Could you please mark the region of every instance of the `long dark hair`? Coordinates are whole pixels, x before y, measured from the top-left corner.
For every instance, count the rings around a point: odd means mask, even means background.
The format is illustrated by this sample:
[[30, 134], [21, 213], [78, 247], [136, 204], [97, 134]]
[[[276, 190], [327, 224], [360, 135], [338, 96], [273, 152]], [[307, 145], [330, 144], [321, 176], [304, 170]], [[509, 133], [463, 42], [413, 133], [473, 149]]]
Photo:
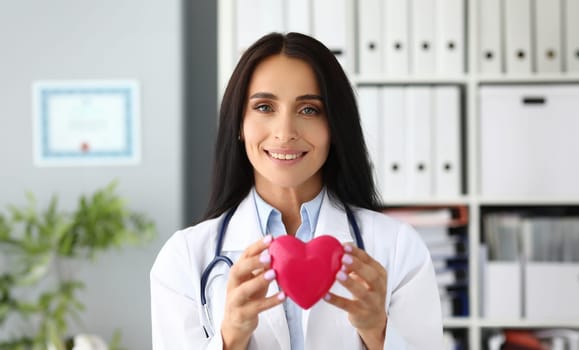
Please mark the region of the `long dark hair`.
[[330, 130], [331, 142], [328, 158], [322, 168], [323, 180], [330, 196], [342, 203], [374, 210], [379, 209], [379, 202], [374, 183], [366, 146], [363, 137], [355, 96], [346, 75], [331, 51], [316, 39], [297, 33], [280, 34], [272, 33], [261, 38], [245, 51], [238, 63], [228, 83], [221, 105], [213, 171], [213, 180], [210, 200], [203, 219], [207, 219], [217, 217], [230, 208], [237, 206], [247, 195], [254, 184], [254, 173], [245, 151], [243, 143], [238, 140], [245, 110], [249, 83], [256, 66], [266, 58], [278, 54], [283, 54], [289, 57], [301, 59], [308, 63], [314, 70], [323, 100]]

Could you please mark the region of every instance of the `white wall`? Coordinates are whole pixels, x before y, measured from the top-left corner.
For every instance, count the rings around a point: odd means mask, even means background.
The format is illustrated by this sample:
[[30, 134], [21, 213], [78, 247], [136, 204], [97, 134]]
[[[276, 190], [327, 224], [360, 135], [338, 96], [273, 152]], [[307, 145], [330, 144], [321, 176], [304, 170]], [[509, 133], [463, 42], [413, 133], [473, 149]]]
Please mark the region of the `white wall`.
[[[60, 196], [62, 208], [70, 208], [81, 193], [91, 192], [116, 178], [120, 181], [119, 192], [126, 197], [132, 209], [146, 212], [155, 220], [160, 234], [155, 243], [139, 248], [129, 248], [102, 256], [93, 264], [88, 264], [79, 270], [87, 286], [83, 296], [87, 308], [80, 329], [109, 337], [117, 327], [123, 332], [123, 344], [129, 349], [150, 349], [150, 319], [148, 273], [160, 245], [183, 223], [182, 162], [182, 95], [181, 2], [177, 0], [102, 0], [98, 1], [64, 0], [41, 1], [37, 0], [0, 0], [0, 211], [9, 203], [23, 204], [25, 191], [31, 190], [44, 204], [53, 193]], [[32, 112], [31, 85], [35, 80], [120, 79], [138, 79], [141, 85], [142, 113], [142, 162], [135, 166], [109, 167], [76, 167], [38, 168], [33, 165]]]

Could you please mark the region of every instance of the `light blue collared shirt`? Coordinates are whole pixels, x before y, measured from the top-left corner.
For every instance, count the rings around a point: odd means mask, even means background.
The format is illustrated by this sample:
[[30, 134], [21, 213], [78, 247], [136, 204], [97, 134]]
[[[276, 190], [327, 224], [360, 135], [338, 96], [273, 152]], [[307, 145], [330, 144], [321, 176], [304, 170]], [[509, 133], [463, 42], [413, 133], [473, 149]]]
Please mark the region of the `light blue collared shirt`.
[[[280, 211], [265, 202], [253, 188], [252, 190], [260, 225], [261, 230], [264, 235], [272, 234], [273, 238], [288, 234], [282, 220], [282, 216]], [[313, 237], [325, 191], [325, 187], [313, 200], [302, 204], [300, 209], [301, 223], [296, 233], [295, 237], [305, 242], [310, 241]], [[302, 309], [290, 299], [286, 298], [284, 302], [284, 307], [289, 329], [291, 348], [293, 350], [304, 350], [304, 337], [302, 323]]]

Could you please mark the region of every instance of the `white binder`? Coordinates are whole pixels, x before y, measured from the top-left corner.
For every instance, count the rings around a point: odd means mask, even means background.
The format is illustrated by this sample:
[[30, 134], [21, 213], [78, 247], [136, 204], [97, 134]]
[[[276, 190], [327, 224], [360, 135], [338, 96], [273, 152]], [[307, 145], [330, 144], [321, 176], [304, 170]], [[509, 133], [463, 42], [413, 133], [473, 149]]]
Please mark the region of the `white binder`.
[[558, 198], [568, 198], [579, 195], [579, 187], [576, 182], [579, 177], [579, 164], [576, 160], [579, 147], [579, 139], [576, 134], [579, 129], [579, 86], [567, 85], [550, 85], [546, 86], [481, 86], [480, 91], [480, 114], [481, 194], [485, 196], [498, 197], [510, 196], [538, 198], [543, 197]]
[[406, 125], [405, 104], [405, 88], [401, 87], [388, 86], [381, 89], [382, 123], [382, 161], [384, 174], [382, 190], [382, 195], [385, 200], [405, 198], [407, 189], [407, 176], [408, 168], [406, 162], [406, 147], [405, 132], [407, 129]]
[[286, 25], [285, 32], [296, 32], [308, 35], [311, 35], [312, 31], [312, 21], [311, 4], [311, 0], [284, 0], [284, 12], [286, 15], [285, 21]]
[[424, 76], [432, 75], [435, 71], [435, 56], [434, 52], [435, 46], [435, 1], [431, 0], [414, 0], [410, 2], [410, 20], [411, 24], [410, 29], [411, 51], [411, 66], [410, 70], [413, 75], [420, 75]]
[[432, 137], [431, 133], [432, 127], [432, 89], [429, 87], [408, 87], [405, 92], [407, 124], [406, 130], [408, 175], [407, 192], [410, 197], [417, 198], [429, 197], [432, 193], [432, 157], [431, 153]]
[[388, 76], [404, 76], [409, 74], [409, 52], [410, 47], [409, 40], [409, 10], [408, 1], [392, 0], [383, 0], [383, 12], [382, 16], [383, 20], [383, 40], [384, 38], [383, 52], [385, 72]]
[[460, 94], [458, 86], [439, 86], [434, 88], [433, 94], [434, 114], [433, 118], [434, 128], [433, 142], [434, 156], [433, 169], [434, 179], [434, 195], [442, 197], [455, 197], [460, 195], [461, 185], [461, 177], [460, 136], [461, 132], [460, 125]]
[[579, 22], [577, 19], [577, 14], [579, 14], [579, 0], [565, 0], [565, 52], [565, 61], [566, 71], [571, 72], [579, 73]]
[[503, 55], [501, 42], [502, 38], [501, 5], [501, 0], [485, 0], [477, 2], [479, 7], [478, 28], [479, 43], [478, 54], [478, 59], [479, 71], [484, 74], [497, 74], [503, 72]]
[[236, 11], [235, 21], [236, 21], [236, 45], [237, 50], [235, 60], [236, 61], [247, 48], [262, 36], [271, 32], [280, 32], [285, 30], [283, 11], [283, 0], [237, 0], [235, 5]]
[[435, 46], [437, 69], [437, 73], [444, 74], [459, 74], [464, 72], [465, 47], [464, 44], [464, 21], [465, 15], [464, 0], [438, 0], [436, 3], [436, 48]]
[[381, 109], [379, 95], [379, 88], [375, 86], [360, 86], [358, 89], [358, 103], [361, 122], [363, 132], [365, 141], [373, 168], [374, 177], [379, 194], [383, 196], [383, 170], [381, 159], [381, 141], [382, 137], [381, 132]]
[[285, 32], [297, 32], [308, 35], [311, 35], [312, 31], [312, 25], [311, 0], [285, 0], [284, 4], [285, 6], [286, 21], [286, 25]]
[[505, 40], [506, 74], [527, 74], [532, 71], [531, 60], [531, 0], [508, 0], [504, 2], [505, 15], [504, 13], [505, 23]]
[[343, 67], [349, 67], [351, 60], [351, 55], [347, 47], [348, 39], [347, 35], [348, 31], [348, 13], [347, 8], [348, 0], [312, 0], [313, 28], [313, 36], [325, 44], [336, 56]]
[[535, 37], [536, 39], [534, 56], [536, 64], [536, 70], [540, 73], [553, 73], [562, 71], [561, 29], [561, 0], [535, 0], [535, 8], [534, 12], [535, 20]]
[[359, 23], [358, 34], [359, 66], [360, 75], [370, 75], [375, 76], [381, 74], [382, 57], [381, 24], [381, 10], [382, 0], [365, 0], [363, 1], [358, 1], [358, 25]]

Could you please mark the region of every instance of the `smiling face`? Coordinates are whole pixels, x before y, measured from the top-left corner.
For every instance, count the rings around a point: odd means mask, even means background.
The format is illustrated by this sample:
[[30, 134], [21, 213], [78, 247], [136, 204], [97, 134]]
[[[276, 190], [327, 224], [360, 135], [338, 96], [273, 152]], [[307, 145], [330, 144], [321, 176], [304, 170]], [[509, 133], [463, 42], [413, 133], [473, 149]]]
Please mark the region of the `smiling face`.
[[330, 133], [322, 99], [315, 75], [311, 67], [304, 61], [279, 54], [267, 58], [257, 66], [250, 81], [242, 127], [242, 137], [249, 160], [253, 167], [256, 189], [261, 193], [275, 191], [279, 189], [293, 189], [310, 194], [319, 192], [322, 186], [322, 178], [321, 169], [327, 158], [330, 146]]

